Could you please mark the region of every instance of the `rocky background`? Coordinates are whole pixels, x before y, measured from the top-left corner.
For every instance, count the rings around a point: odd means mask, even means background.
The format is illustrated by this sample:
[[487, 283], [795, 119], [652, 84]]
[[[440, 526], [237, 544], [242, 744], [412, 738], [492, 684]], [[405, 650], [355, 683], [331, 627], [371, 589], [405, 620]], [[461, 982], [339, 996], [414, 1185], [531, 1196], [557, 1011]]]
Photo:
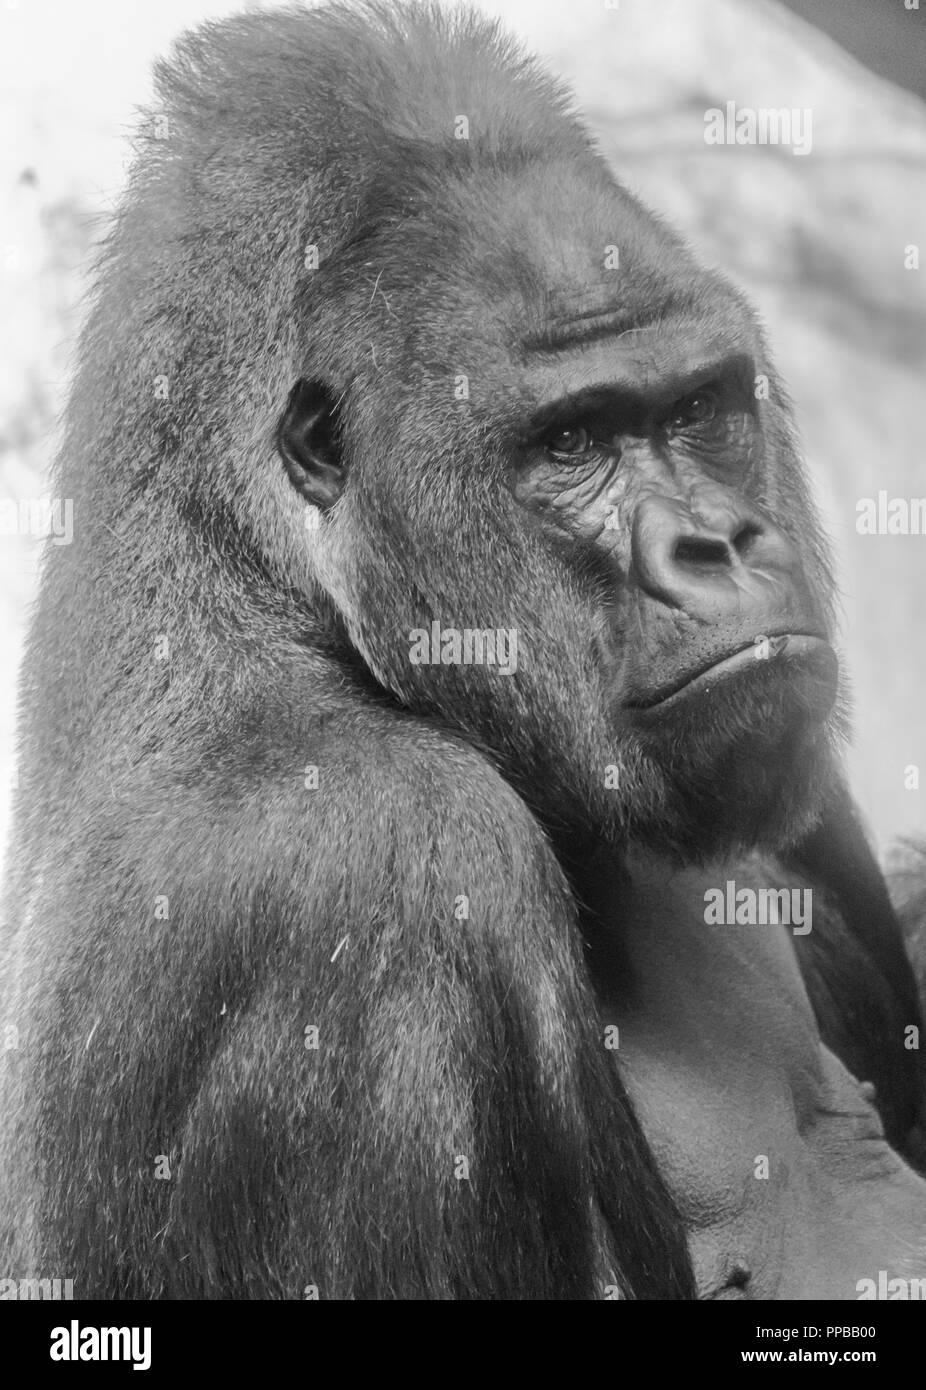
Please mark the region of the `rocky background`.
[[[838, 555], [844, 613], [843, 648], [855, 688], [856, 732], [849, 763], [857, 795], [881, 846], [926, 822], [926, 535], [862, 536], [855, 529], [859, 498], [926, 496], [923, 437], [926, 420], [926, 271], [905, 267], [905, 247], [926, 248], [926, 15], [905, 0], [735, 0], [484, 0], [483, 8], [496, 14], [569, 80], [622, 181], [683, 229], [703, 259], [724, 269], [758, 304], [792, 391], [818, 496]], [[0, 499], [42, 495], [80, 314], [89, 252], [119, 194], [134, 106], [148, 94], [150, 62], [185, 25], [240, 8], [207, 0], [162, 0], [156, 5], [113, 0], [8, 0], [0, 16]], [[0, 778], [10, 778], [13, 760], [16, 672], [41, 543], [23, 535], [0, 535]], [[708, 147], [704, 140], [704, 111], [732, 100], [740, 107], [811, 108], [814, 144], [806, 157], [779, 146]], [[924, 790], [906, 786], [909, 765], [920, 767]], [[6, 805], [0, 807], [0, 844], [4, 838]]]

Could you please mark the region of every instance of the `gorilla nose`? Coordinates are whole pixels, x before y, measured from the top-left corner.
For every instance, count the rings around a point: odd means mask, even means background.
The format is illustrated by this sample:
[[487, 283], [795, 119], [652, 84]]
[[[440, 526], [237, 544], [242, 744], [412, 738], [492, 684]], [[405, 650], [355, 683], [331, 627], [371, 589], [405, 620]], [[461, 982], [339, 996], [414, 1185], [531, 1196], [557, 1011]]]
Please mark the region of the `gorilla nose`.
[[768, 518], [745, 506], [740, 499], [717, 492], [696, 494], [690, 501], [650, 495], [639, 503], [632, 528], [632, 572], [643, 591], [664, 604], [697, 618], [715, 619], [778, 606], [775, 595], [793, 589], [795, 572], [801, 570], [796, 550], [782, 532]]

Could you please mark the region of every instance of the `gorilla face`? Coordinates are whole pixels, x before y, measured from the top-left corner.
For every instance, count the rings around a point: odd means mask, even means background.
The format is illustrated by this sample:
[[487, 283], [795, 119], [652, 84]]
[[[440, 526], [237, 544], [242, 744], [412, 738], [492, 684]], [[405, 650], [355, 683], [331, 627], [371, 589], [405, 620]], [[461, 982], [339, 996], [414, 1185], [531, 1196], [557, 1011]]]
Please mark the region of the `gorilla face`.
[[[746, 323], [731, 315], [729, 343], [710, 342], [694, 331], [671, 331], [657, 309], [653, 321], [627, 333], [608, 333], [614, 310], [576, 325], [576, 339], [557, 347], [565, 389], [543, 409], [515, 485], [515, 497], [538, 521], [545, 534], [592, 553], [600, 577], [607, 629], [600, 661], [609, 719], [622, 744], [622, 760], [646, 764], [651, 785], [663, 788], [677, 832], [688, 827], [703, 847], [705, 821], [713, 827], [715, 849], [735, 839], [776, 843], [786, 830], [776, 810], [793, 799], [808, 808], [827, 752], [824, 728], [835, 699], [838, 673], [823, 606], [811, 584], [797, 543], [758, 501], [772, 495], [782, 469], [766, 435], [755, 395], [757, 372]], [[663, 827], [640, 818], [631, 831], [639, 838], [663, 837]]]
[[[405, 222], [381, 231], [383, 263], [420, 266], [420, 276], [380, 311], [376, 294], [369, 303], [370, 365], [344, 364], [344, 380], [327, 380], [311, 409], [292, 404], [279, 436], [292, 478], [329, 512], [323, 569], [351, 638], [378, 681], [412, 708], [437, 712], [494, 750], [511, 779], [546, 820], [602, 829], [698, 857], [735, 845], [779, 847], [807, 830], [828, 783], [831, 723], [839, 670], [829, 640], [827, 569], [787, 426], [786, 406], [752, 316], [727, 284], [695, 267], [684, 247], [586, 156], [541, 185], [530, 163], [512, 176], [477, 172], [431, 199], [409, 191]], [[409, 663], [408, 634], [436, 623], [443, 628], [514, 629], [518, 643], [517, 671]], [[409, 583], [398, 593], [384, 581], [384, 555], [399, 554]], [[340, 292], [364, 276], [359, 265], [337, 279]]]

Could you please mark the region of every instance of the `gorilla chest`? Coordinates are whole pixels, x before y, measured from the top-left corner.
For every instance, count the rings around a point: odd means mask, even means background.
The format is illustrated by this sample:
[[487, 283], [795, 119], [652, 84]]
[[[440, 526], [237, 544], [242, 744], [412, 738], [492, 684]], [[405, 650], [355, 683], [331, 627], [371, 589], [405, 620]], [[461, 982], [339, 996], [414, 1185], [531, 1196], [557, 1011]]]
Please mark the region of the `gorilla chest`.
[[[810, 1297], [855, 1298], [855, 1281], [884, 1260], [884, 1247], [898, 1249], [912, 1200], [926, 1214], [926, 1188], [883, 1141], [879, 1119], [855, 1079], [822, 1044], [795, 959], [788, 926], [772, 923], [705, 920], [705, 904], [734, 874], [726, 867], [669, 874], [664, 866], [641, 861], [613, 904], [622, 955], [597, 980], [606, 1022], [619, 1024], [619, 1047], [614, 1055], [659, 1167], [681, 1212], [701, 1297]], [[768, 869], [755, 859], [738, 868], [739, 881], [752, 883]]]

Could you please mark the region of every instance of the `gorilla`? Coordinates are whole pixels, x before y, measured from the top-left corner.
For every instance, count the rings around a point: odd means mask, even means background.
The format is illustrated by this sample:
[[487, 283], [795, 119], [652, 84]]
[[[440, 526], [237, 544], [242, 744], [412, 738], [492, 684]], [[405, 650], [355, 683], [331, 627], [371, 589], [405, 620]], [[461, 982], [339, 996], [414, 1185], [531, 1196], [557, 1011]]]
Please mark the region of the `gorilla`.
[[84, 1298], [854, 1299], [861, 1279], [926, 1275], [926, 1115], [920, 1009], [898, 922], [839, 771], [846, 721], [827, 556], [792, 432], [787, 399], [749, 305], [616, 182], [561, 87], [488, 21], [426, 5], [365, 3], [239, 16], [189, 33], [161, 67], [80, 349], [54, 490], [75, 505], [75, 541], [49, 553], [21, 679], [21, 770], [4, 919], [0, 1268], [18, 1278], [69, 1275]]

